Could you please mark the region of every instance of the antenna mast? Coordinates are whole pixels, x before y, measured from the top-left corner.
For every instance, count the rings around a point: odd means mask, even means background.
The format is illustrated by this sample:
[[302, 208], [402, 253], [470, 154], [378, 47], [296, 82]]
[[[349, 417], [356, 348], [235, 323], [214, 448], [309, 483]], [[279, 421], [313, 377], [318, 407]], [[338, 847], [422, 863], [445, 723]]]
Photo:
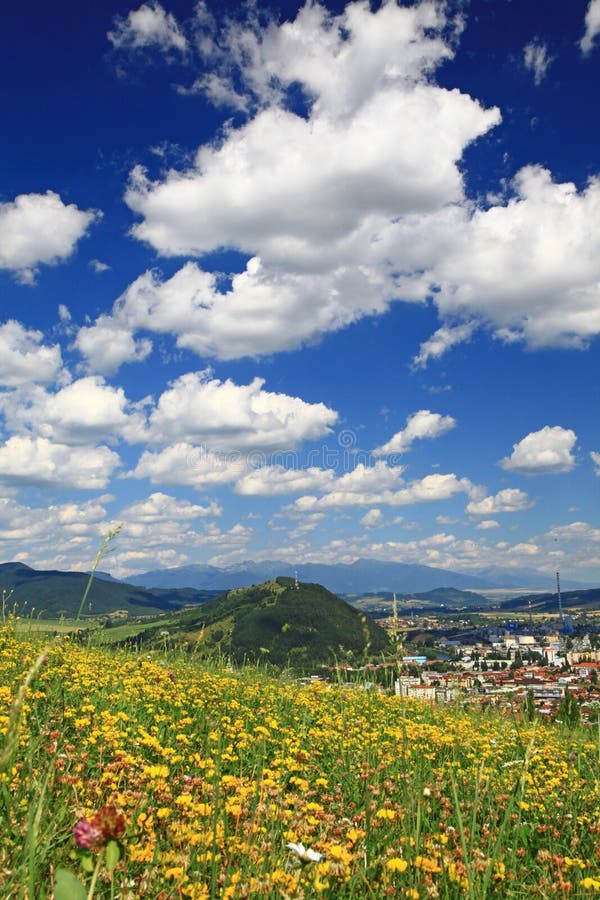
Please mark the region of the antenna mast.
[[563, 613], [561, 591], [560, 586], [560, 582], [559, 571], [557, 571], [556, 574], [558, 605], [560, 622], [564, 625], [564, 618]]

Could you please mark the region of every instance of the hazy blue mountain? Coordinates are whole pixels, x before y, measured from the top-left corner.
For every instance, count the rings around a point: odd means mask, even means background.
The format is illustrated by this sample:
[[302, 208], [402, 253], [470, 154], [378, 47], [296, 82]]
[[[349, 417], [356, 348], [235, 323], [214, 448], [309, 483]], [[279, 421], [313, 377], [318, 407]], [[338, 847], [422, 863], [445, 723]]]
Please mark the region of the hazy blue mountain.
[[[519, 588], [543, 590], [552, 582], [554, 574], [543, 575], [529, 571], [490, 569], [480, 575], [473, 575], [421, 565], [386, 562], [369, 559], [360, 559], [350, 564], [323, 564], [313, 563], [296, 565], [273, 561], [259, 562], [248, 561], [222, 568], [205, 565], [194, 565], [150, 571], [128, 578], [128, 583], [148, 588], [190, 588], [208, 590], [228, 590], [263, 582], [278, 576], [293, 577], [296, 572], [301, 580], [321, 584], [331, 591], [345, 594], [368, 593], [380, 591], [395, 591], [399, 593], [411, 593], [451, 587], [461, 590], [483, 590], [497, 588]], [[565, 582], [565, 588], [590, 587]]]
[[[503, 580], [499, 587], [514, 588], [535, 589], [535, 591], [556, 593], [556, 571], [552, 569], [542, 573], [529, 569], [506, 570], [496, 566], [492, 566], [480, 571], [479, 575], [489, 581]], [[572, 590], [584, 590], [594, 588], [595, 584], [579, 582], [560, 576], [561, 589]]]

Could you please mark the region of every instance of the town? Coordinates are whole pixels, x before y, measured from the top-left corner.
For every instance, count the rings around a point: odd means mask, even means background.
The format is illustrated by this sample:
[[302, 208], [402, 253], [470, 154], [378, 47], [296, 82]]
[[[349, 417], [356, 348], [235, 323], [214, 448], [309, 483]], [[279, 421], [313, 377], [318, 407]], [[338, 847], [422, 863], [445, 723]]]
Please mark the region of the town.
[[398, 696], [433, 703], [457, 703], [477, 705], [482, 708], [493, 705], [502, 711], [565, 721], [569, 723], [597, 724], [600, 720], [600, 615], [586, 610], [585, 614], [502, 617], [490, 614], [432, 615], [387, 618], [378, 621], [396, 639], [399, 653], [396, 661], [356, 666], [344, 661], [331, 669], [336, 672], [360, 672], [367, 686], [381, 686], [390, 670], [395, 672], [393, 687]]

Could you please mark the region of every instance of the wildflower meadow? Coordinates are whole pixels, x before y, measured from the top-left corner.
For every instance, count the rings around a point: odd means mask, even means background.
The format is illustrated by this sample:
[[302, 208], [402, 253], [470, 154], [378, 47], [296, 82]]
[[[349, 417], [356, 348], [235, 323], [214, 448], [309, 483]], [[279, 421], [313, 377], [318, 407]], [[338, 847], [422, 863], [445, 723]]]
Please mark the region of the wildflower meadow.
[[600, 745], [597, 730], [538, 722], [450, 705], [431, 707], [357, 685], [305, 684], [249, 666], [231, 670], [225, 664], [201, 662], [183, 653], [115, 650], [60, 638], [45, 647], [34, 634], [19, 636], [8, 620], [0, 630], [0, 878], [3, 898], [82, 900], [86, 898], [272, 898], [586, 897], [600, 892]]

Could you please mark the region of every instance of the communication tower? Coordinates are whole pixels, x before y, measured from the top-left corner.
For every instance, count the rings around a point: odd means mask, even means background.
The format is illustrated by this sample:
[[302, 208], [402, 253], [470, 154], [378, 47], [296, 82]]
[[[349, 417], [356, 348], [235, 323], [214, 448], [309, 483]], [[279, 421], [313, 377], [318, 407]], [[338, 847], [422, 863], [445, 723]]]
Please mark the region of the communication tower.
[[561, 624], [564, 624], [564, 617], [563, 613], [561, 591], [560, 586], [560, 582], [559, 571], [557, 571], [556, 574], [557, 592], [558, 602], [559, 616]]
[[294, 586], [295, 590], [299, 590], [299, 582], [298, 577], [298, 573], [296, 570], [295, 575], [295, 581]]

